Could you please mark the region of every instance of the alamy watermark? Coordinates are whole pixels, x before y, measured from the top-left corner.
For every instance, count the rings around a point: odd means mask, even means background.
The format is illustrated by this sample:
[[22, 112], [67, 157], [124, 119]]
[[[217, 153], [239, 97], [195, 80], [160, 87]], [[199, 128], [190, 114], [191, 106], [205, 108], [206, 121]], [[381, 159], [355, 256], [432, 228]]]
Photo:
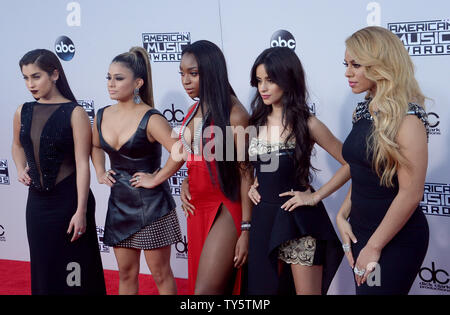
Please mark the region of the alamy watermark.
[[75, 262], [70, 262], [67, 266], [66, 271], [70, 271], [66, 278], [66, 282], [69, 287], [80, 287], [81, 285], [81, 267], [79, 263]]
[[[225, 131], [225, 135], [220, 127], [212, 125], [205, 128], [201, 134], [201, 148], [195, 147], [197, 142], [193, 137], [189, 128], [183, 128], [183, 133], [184, 141], [177, 141], [171, 151], [171, 156], [174, 161], [200, 161], [204, 160], [208, 162], [217, 161], [246, 162], [261, 161], [261, 172], [274, 172], [278, 169], [279, 163], [279, 151], [270, 149], [272, 144], [278, 145], [284, 141], [280, 138], [280, 128], [276, 126], [272, 127], [268, 130], [267, 126], [262, 126], [258, 127], [252, 126], [245, 127], [241, 126], [226, 126]], [[194, 141], [194, 147], [190, 148], [194, 153], [188, 155], [183, 148], [183, 142], [190, 147], [193, 139]], [[201, 118], [194, 118], [194, 127], [201, 123]], [[251, 139], [262, 139], [262, 142], [256, 141], [253, 145]], [[266, 137], [257, 138], [262, 135]], [[178, 138], [178, 134], [173, 136]]]

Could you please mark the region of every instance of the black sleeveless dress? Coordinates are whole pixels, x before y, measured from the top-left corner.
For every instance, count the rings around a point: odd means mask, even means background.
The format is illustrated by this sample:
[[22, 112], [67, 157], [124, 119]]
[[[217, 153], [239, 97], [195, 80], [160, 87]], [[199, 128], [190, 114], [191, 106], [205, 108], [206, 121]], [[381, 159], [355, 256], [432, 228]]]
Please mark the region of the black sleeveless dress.
[[111, 189], [105, 226], [104, 237], [104, 243], [109, 246], [133, 248], [147, 250], [167, 246], [181, 241], [181, 232], [176, 212], [176, 204], [171, 194], [169, 185], [167, 181], [152, 189], [132, 187], [130, 181], [134, 173], [139, 172], [153, 173], [160, 168], [161, 160], [161, 144], [157, 142], [150, 142], [147, 137], [147, 127], [150, 117], [155, 114], [163, 116], [157, 109], [149, 109], [143, 117], [136, 131], [126, 143], [118, 150], [111, 147], [104, 139], [102, 135], [101, 126], [104, 110], [107, 106], [99, 110], [97, 114], [97, 125], [101, 147], [109, 156], [111, 164], [111, 169], [115, 171], [114, 177], [116, 182]]
[[73, 134], [71, 126], [71, 113], [78, 104], [73, 102], [58, 104], [43, 104], [36, 102], [23, 104], [21, 112], [21, 121], [20, 140], [24, 150], [29, 168], [29, 174], [32, 180], [29, 190], [26, 211], [26, 219], [27, 233], [30, 251], [31, 279], [31, 288], [32, 294], [106, 294], [102, 264], [99, 249], [95, 220], [95, 198], [89, 189], [86, 218], [87, 222], [86, 232], [77, 240], [71, 243], [72, 234], [68, 235], [67, 231], [71, 219], [77, 208], [77, 193]]
[[[305, 191], [307, 188], [300, 185], [295, 178], [294, 151], [296, 145], [272, 144], [253, 138], [250, 144], [249, 153], [256, 172], [259, 184], [258, 191], [261, 196], [261, 202], [253, 207], [249, 243], [248, 270], [248, 294], [255, 295], [295, 294], [295, 287], [289, 263], [294, 263], [308, 266], [317, 265], [323, 265], [322, 286], [322, 294], [326, 294], [343, 257], [343, 251], [338, 237], [322, 201], [315, 206], [301, 206], [290, 212], [286, 211], [280, 208], [291, 197], [278, 197], [281, 193], [289, 191]], [[279, 259], [289, 264], [284, 264], [280, 275], [278, 271]]]
[[[394, 187], [388, 188], [380, 185], [380, 180], [372, 166], [372, 156], [367, 154], [367, 138], [370, 134], [373, 122], [371, 115], [368, 108], [370, 100], [358, 104], [353, 119], [353, 127], [343, 146], [343, 156], [350, 166], [352, 181], [350, 222], [353, 232], [358, 240], [356, 244], [352, 244], [352, 253], [355, 260], [383, 219], [398, 191], [398, 179], [394, 177]], [[405, 225], [383, 249], [378, 263], [381, 278], [371, 283], [367, 282], [359, 287], [355, 285], [357, 295], [372, 294], [408, 294], [427, 252], [429, 237], [429, 230], [427, 221], [425, 216], [418, 206]], [[428, 133], [428, 125], [426, 112], [418, 105], [410, 104], [407, 114], [416, 115], [424, 124]]]

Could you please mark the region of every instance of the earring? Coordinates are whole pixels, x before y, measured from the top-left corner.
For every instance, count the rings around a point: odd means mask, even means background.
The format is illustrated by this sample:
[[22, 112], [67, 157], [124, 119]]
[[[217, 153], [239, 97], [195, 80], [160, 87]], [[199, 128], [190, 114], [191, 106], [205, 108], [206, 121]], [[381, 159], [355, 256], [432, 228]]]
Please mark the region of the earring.
[[141, 102], [141, 98], [139, 94], [139, 90], [137, 87], [134, 91], [133, 101], [137, 104], [140, 104]]

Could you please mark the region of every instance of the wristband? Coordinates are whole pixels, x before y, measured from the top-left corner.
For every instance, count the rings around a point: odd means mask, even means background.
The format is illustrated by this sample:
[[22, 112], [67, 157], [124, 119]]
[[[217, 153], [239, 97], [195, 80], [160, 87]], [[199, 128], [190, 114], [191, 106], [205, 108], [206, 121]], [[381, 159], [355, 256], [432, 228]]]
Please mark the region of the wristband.
[[251, 227], [251, 222], [249, 221], [242, 221], [241, 226], [241, 231], [249, 231]]

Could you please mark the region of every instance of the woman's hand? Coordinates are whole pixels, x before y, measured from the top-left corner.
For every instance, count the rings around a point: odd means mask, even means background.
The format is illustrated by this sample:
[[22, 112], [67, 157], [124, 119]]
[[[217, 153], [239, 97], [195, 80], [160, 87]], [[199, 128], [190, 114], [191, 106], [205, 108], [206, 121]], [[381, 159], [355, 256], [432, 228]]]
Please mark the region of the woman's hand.
[[[381, 254], [381, 250], [371, 246], [370, 247], [369, 242], [360, 252], [356, 262], [354, 271], [355, 273], [355, 279], [358, 286], [364, 283], [371, 272], [375, 269], [378, 262]], [[360, 272], [360, 274], [357, 273]]]
[[18, 172], [18, 181], [27, 186], [29, 186], [31, 183], [31, 179], [29, 175], [28, 176], [29, 166], [26, 166], [23, 170]]
[[304, 192], [298, 191], [293, 191], [293, 190], [279, 194], [280, 197], [291, 196], [293, 197], [291, 198], [282, 205], [281, 208], [287, 211], [292, 211], [296, 208], [300, 206], [314, 206], [320, 201], [318, 197], [308, 189], [308, 190]]
[[342, 239], [344, 252], [348, 261], [348, 262], [352, 269], [354, 268], [354, 260], [351, 249], [351, 242], [356, 243], [357, 241], [356, 237], [355, 236], [352, 231], [352, 228], [350, 224], [345, 218], [340, 215], [339, 214], [336, 218], [336, 220], [337, 226]]
[[194, 215], [194, 213], [195, 207], [189, 202], [192, 198], [189, 191], [189, 185], [188, 178], [185, 178], [182, 183], [181, 188], [180, 198], [182, 202], [182, 208], [187, 218], [189, 216], [189, 214]]
[[156, 179], [156, 175], [159, 171], [161, 169], [157, 169], [156, 171], [152, 173], [136, 172], [132, 177], [130, 180], [131, 186], [137, 188], [141, 187], [144, 188], [150, 189], [155, 187], [159, 185], [159, 184]]
[[116, 174], [113, 170], [109, 170], [104, 173], [100, 175], [97, 174], [97, 179], [100, 184], [106, 184], [107, 186], [112, 187], [116, 181], [112, 175], [116, 175]]
[[80, 238], [85, 232], [86, 230], [86, 209], [77, 209], [76, 213], [73, 216], [70, 222], [69, 227], [66, 234], [70, 234], [73, 230], [73, 236], [71, 240], [71, 242], [73, 242]]
[[236, 244], [235, 251], [234, 263], [234, 267], [238, 269], [240, 268], [246, 263], [248, 255], [248, 250], [249, 232], [247, 231], [242, 231], [240, 236]]
[[251, 184], [249, 191], [248, 190], [248, 195], [252, 202], [256, 205], [260, 202], [261, 198], [260, 194], [258, 193], [257, 188], [259, 185], [256, 177], [252, 186]]

